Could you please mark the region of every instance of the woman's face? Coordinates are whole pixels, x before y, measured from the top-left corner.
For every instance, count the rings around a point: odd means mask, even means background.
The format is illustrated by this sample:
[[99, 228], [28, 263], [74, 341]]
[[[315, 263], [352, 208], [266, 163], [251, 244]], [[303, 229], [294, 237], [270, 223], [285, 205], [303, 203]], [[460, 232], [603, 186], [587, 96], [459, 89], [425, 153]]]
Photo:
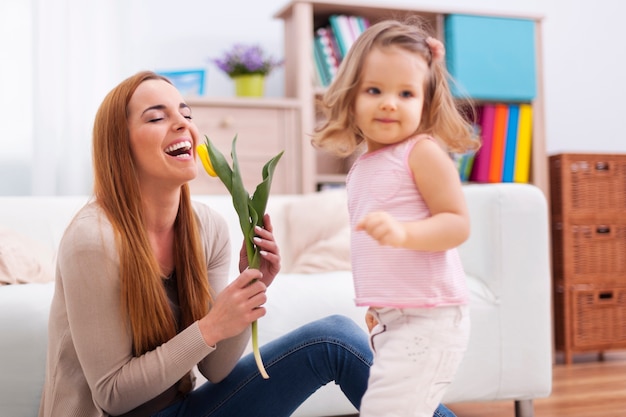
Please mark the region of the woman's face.
[[197, 171], [195, 160], [195, 146], [198, 140], [198, 131], [191, 119], [191, 109], [187, 106], [178, 90], [172, 85], [162, 80], [146, 80], [136, 89], [128, 104], [128, 124], [131, 152], [141, 188], [150, 187], [163, 191], [169, 186], [176, 188], [196, 177]]

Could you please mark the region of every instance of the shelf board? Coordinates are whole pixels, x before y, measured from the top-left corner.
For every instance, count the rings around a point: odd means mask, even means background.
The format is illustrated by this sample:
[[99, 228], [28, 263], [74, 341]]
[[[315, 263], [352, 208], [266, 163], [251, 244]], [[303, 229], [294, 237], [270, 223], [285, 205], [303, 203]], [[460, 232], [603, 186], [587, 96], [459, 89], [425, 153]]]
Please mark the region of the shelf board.
[[317, 183], [345, 183], [346, 178], [346, 174], [318, 174], [316, 177]]
[[293, 108], [297, 109], [301, 105], [299, 100], [295, 98], [266, 98], [262, 97], [258, 98], [242, 97], [211, 97], [190, 96], [185, 97], [187, 104], [191, 106], [198, 105], [206, 105], [228, 107], [235, 107], [248, 108], [252, 107], [263, 108]]
[[420, 7], [406, 4], [380, 3], [380, 6], [365, 4], [361, 1], [355, 0], [343, 0], [339, 3], [331, 0], [318, 0], [312, 1], [292, 0], [274, 14], [274, 18], [285, 19], [290, 16], [294, 5], [300, 3], [310, 4], [314, 9], [315, 15], [334, 14], [340, 14], [361, 15], [366, 17], [373, 16], [383, 16], [383, 18], [393, 18], [395, 12], [418, 14], [429, 20], [435, 20], [438, 15], [453, 14], [462, 14], [530, 19], [538, 21], [543, 19], [544, 15], [527, 13], [508, 13], [505, 11], [481, 10], [473, 10], [453, 8], [448, 9], [444, 8], [438, 8]]

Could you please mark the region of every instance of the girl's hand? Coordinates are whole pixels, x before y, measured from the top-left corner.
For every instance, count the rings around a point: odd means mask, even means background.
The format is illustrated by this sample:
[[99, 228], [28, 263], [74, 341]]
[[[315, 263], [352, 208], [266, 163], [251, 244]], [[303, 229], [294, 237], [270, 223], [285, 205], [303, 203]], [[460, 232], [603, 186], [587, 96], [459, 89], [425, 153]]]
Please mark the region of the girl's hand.
[[[255, 245], [261, 250], [261, 264], [259, 269], [263, 276], [261, 279], [268, 287], [280, 270], [281, 266], [280, 252], [273, 235], [273, 228], [269, 214], [265, 214], [263, 223], [265, 228], [256, 227]], [[250, 266], [244, 242], [240, 251], [240, 256], [239, 269], [241, 273]]]
[[392, 217], [389, 213], [380, 211], [370, 213], [365, 216], [357, 223], [356, 228], [357, 231], [364, 231], [382, 245], [397, 247], [401, 247], [404, 245], [407, 238], [407, 231], [403, 224]]
[[378, 322], [374, 315], [368, 311], [365, 316], [365, 320], [369, 333], [371, 333], [373, 328], [378, 324]]
[[265, 315], [266, 311], [263, 306], [267, 300], [266, 293], [267, 286], [262, 282], [260, 270], [252, 269], [246, 269], [217, 296], [208, 314], [199, 320], [200, 330], [208, 346], [212, 346], [221, 341], [235, 336], [243, 332], [256, 320]]

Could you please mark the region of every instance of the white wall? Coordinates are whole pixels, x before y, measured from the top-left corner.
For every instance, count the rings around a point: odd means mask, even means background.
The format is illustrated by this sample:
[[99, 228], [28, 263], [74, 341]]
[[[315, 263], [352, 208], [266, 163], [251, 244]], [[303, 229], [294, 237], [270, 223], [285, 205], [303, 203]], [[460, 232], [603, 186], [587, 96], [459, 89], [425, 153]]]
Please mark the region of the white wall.
[[[547, 150], [549, 154], [563, 152], [626, 152], [626, 139], [620, 137], [620, 121], [624, 119], [626, 88], [621, 81], [626, 60], [626, 48], [621, 43], [626, 37], [626, 25], [622, 22], [626, 11], [626, 2], [618, 0], [511, 0], [504, 2], [500, 0], [394, 0], [391, 4], [442, 9], [511, 12], [544, 15], [543, 26], [544, 89]], [[189, 1], [186, 10], [194, 10], [184, 21], [185, 30], [177, 32], [168, 7], [166, 0], [135, 0], [133, 12], [138, 22], [140, 14], [138, 5], [150, 8], [156, 18], [142, 21], [134, 28], [133, 45], [139, 53], [135, 56], [132, 70], [147, 66], [206, 65], [206, 58], [215, 56], [235, 41], [259, 42], [273, 53], [282, 57], [282, 21], [271, 18], [285, 4], [286, 0], [235, 0], [224, 2], [217, 9], [204, 0]], [[232, 93], [232, 82], [214, 66], [209, 64], [208, 95], [227, 95]], [[268, 95], [279, 96], [283, 94], [281, 73], [277, 72], [270, 80]], [[386, 0], [359, 0], [363, 3], [384, 4]], [[163, 30], [169, 24], [172, 30]]]
[[31, 168], [33, 148], [32, 139], [32, 85], [30, 81], [32, 77], [32, 58], [29, 50], [32, 40], [32, 27], [30, 19], [30, 6], [29, 2], [18, 0], [1, 0], [0, 6], [0, 126], [2, 126], [0, 136], [0, 194], [26, 194], [30, 193]]
[[[597, 0], [593, 2], [578, 0], [472, 0], [394, 0], [391, 4], [463, 10], [515, 12], [543, 15], [544, 78], [547, 154], [563, 152], [626, 152], [626, 141], [621, 138], [621, 122], [626, 109], [623, 98], [626, 93], [622, 80], [622, 69], [626, 63], [626, 48], [622, 45], [626, 32], [623, 17], [626, 13], [626, 3], [619, 0]], [[218, 2], [202, 0], [190, 0], [175, 4], [168, 0], [127, 0], [125, 12], [110, 30], [124, 40], [124, 47], [119, 52], [121, 63], [114, 63], [129, 75], [140, 69], [176, 69], [190, 67], [202, 67], [208, 70], [207, 94], [213, 96], [229, 96], [233, 94], [233, 82], [208, 61], [236, 42], [259, 43], [273, 55], [282, 57], [283, 22], [271, 17], [285, 4], [287, 0], [234, 0]], [[30, 78], [29, 27], [16, 23], [15, 15], [27, 15], [31, 2], [20, 0], [1, 0], [0, 5], [0, 58], [4, 65], [0, 66], [0, 122], [4, 128], [0, 140], [0, 181], [4, 181], [2, 166], [11, 158], [28, 160], [32, 149], [28, 112], [33, 104], [28, 102]], [[269, 77], [266, 96], [279, 96], [283, 94], [283, 72], [279, 70]], [[363, 3], [385, 4], [385, 0], [362, 0]], [[99, 88], [107, 92], [113, 85], [104, 85]]]

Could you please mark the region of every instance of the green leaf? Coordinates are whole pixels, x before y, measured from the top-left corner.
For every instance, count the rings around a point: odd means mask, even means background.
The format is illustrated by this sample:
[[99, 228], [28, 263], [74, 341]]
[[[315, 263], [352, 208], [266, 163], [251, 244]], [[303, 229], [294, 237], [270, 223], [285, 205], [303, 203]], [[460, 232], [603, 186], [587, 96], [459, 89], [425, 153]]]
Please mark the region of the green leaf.
[[232, 195], [232, 171], [227, 161], [224, 156], [213, 144], [210, 140], [208, 136], [205, 135], [205, 141], [211, 163], [216, 173], [222, 182], [226, 187]]
[[233, 138], [231, 153], [233, 164], [231, 183], [232, 183], [231, 194], [234, 207], [238, 214], [240, 225], [245, 241], [248, 258], [251, 267], [257, 268], [258, 264], [253, 265], [252, 260], [256, 258], [255, 253], [256, 250], [253, 241], [255, 224], [252, 224], [248, 203], [250, 199], [248, 192], [245, 190], [242, 179], [236, 149], [237, 135]]
[[281, 152], [265, 164], [262, 170], [262, 176], [263, 180], [256, 188], [251, 198], [251, 202], [250, 203], [258, 217], [259, 225], [263, 227], [263, 217], [265, 213], [271, 187], [274, 172], [277, 165], [284, 152], [283, 150]]

